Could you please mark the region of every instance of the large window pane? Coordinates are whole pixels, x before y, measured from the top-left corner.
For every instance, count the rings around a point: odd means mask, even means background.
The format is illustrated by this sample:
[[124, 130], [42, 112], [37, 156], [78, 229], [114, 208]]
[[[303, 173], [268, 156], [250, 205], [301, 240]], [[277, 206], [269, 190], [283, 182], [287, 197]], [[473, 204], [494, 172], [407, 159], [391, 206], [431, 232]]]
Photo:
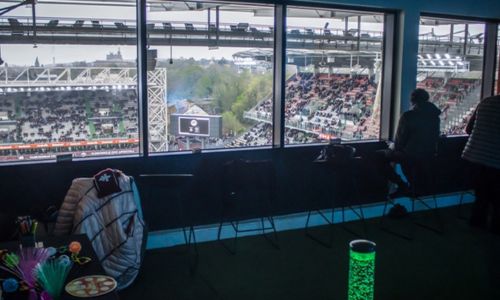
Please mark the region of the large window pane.
[[[75, 157], [85, 157], [109, 155], [132, 154], [138, 152], [138, 133], [136, 83], [136, 63], [135, 4], [119, 5], [85, 4], [68, 1], [64, 4], [53, 2], [41, 2], [36, 5], [36, 31], [33, 30], [32, 6], [21, 6], [0, 17], [1, 57], [5, 62], [0, 68], [0, 160], [54, 159], [57, 154], [71, 154]], [[3, 2], [0, 7], [17, 4], [13, 2]]]
[[478, 22], [469, 22], [464, 20], [422, 17], [420, 21], [417, 87], [426, 89], [431, 94], [431, 101], [441, 109], [441, 132], [448, 135], [457, 135], [464, 134], [466, 125], [475, 107], [480, 100], [482, 75], [484, 40], [485, 24]]
[[149, 124], [150, 151], [154, 152], [270, 145], [272, 141], [272, 116], [273, 101], [272, 90], [273, 82], [274, 10], [273, 6], [204, 2], [150, 1], [147, 21], [150, 62], [148, 74]]
[[285, 122], [285, 143], [296, 144], [322, 142], [337, 138], [344, 140], [378, 139], [380, 130], [381, 89], [384, 15], [377, 13], [289, 7], [287, 13], [287, 56]]

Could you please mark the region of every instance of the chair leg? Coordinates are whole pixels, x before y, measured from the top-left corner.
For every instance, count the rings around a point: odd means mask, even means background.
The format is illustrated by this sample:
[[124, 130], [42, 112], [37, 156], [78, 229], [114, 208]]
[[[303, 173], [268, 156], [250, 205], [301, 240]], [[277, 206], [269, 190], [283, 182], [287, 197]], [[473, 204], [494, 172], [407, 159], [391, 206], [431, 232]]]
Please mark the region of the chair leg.
[[306, 236], [314, 241], [327, 248], [332, 248], [333, 244], [333, 233], [334, 211], [332, 208], [332, 216], [330, 221], [321, 210], [316, 210], [316, 211], [322, 219], [323, 218], [329, 228], [329, 240], [326, 242], [318, 237], [309, 232], [309, 223], [311, 211], [308, 212], [308, 216], [306, 221], [305, 234]]
[[435, 226], [428, 224], [420, 222], [414, 222], [416, 225], [434, 232], [438, 234], [443, 234], [444, 229], [443, 226], [439, 212], [436, 198], [433, 194], [434, 207], [429, 206], [423, 199], [419, 197], [415, 197], [412, 201], [414, 207], [414, 202], [419, 201], [427, 210], [430, 214], [434, 214], [435, 222], [436, 222]]
[[190, 274], [193, 275], [195, 274], [198, 268], [199, 262], [199, 253], [198, 249], [197, 244], [194, 227], [190, 225], [189, 230], [188, 243], [193, 246], [194, 252], [194, 260], [190, 265]]
[[464, 220], [468, 220], [469, 218], [465, 215], [463, 213], [463, 208], [464, 202], [463, 204], [464, 197], [466, 194], [470, 194], [473, 195], [473, 192], [469, 191], [464, 191], [460, 193], [460, 198], [458, 206], [458, 218]]
[[268, 236], [268, 233], [265, 232], [266, 229], [265, 226], [265, 222], [263, 217], [261, 218], [262, 230], [262, 235], [263, 235], [265, 239], [269, 241], [273, 247], [279, 250], [280, 248], [278, 242], [278, 237], [276, 228], [274, 220], [271, 216], [267, 216], [268, 221], [270, 224], [270, 228], [266, 228], [269, 229], [272, 230], [273, 235], [274, 237], [273, 239]]

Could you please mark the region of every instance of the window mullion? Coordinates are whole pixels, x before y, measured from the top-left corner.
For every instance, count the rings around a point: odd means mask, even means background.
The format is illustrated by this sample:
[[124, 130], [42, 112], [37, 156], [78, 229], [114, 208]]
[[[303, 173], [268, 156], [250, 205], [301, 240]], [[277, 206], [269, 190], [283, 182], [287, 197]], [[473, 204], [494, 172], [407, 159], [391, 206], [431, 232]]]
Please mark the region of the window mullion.
[[274, 78], [273, 99], [274, 103], [273, 108], [273, 147], [278, 148], [284, 146], [285, 122], [285, 116], [284, 112], [285, 106], [285, 79], [286, 65], [285, 61], [286, 57], [285, 49], [286, 45], [286, 5], [276, 5], [275, 10], [275, 33], [274, 37], [275, 41], [274, 45]]
[[137, 87], [138, 97], [139, 143], [139, 149], [143, 156], [147, 157], [149, 154], [149, 145], [148, 122], [148, 108], [147, 77], [147, 39], [146, 16], [147, 15], [146, 0], [137, 0]]

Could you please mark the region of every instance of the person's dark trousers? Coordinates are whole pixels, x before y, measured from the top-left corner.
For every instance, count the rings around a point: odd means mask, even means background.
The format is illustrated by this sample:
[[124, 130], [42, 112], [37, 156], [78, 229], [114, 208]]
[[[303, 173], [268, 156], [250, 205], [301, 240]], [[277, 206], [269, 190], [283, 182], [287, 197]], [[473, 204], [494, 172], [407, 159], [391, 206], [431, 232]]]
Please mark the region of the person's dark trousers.
[[401, 166], [403, 173], [409, 182], [412, 182], [412, 160], [402, 152], [389, 149], [383, 149], [375, 152], [373, 159], [379, 172], [386, 178], [391, 182], [396, 184], [401, 187], [407, 185], [403, 180], [399, 174], [395, 171], [394, 164], [399, 163]]
[[489, 167], [482, 165], [476, 164], [476, 178], [474, 183], [475, 197], [476, 198], [473, 206], [470, 221], [471, 225], [486, 228], [488, 227], [488, 219], [490, 210], [490, 206], [492, 208], [491, 213], [491, 219], [490, 228], [492, 232], [500, 234], [500, 169]]

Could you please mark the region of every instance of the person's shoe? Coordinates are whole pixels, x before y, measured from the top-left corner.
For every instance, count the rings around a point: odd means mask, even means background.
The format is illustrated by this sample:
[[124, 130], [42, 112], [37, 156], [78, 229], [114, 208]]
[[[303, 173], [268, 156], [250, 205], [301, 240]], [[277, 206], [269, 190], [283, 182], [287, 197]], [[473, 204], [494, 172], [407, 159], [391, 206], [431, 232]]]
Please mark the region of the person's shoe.
[[398, 185], [398, 188], [394, 192], [389, 194], [389, 198], [392, 199], [411, 196], [411, 193], [410, 188], [406, 185]]
[[394, 219], [399, 219], [404, 217], [408, 214], [407, 209], [403, 206], [399, 204], [395, 204], [389, 211], [388, 216], [389, 218]]

